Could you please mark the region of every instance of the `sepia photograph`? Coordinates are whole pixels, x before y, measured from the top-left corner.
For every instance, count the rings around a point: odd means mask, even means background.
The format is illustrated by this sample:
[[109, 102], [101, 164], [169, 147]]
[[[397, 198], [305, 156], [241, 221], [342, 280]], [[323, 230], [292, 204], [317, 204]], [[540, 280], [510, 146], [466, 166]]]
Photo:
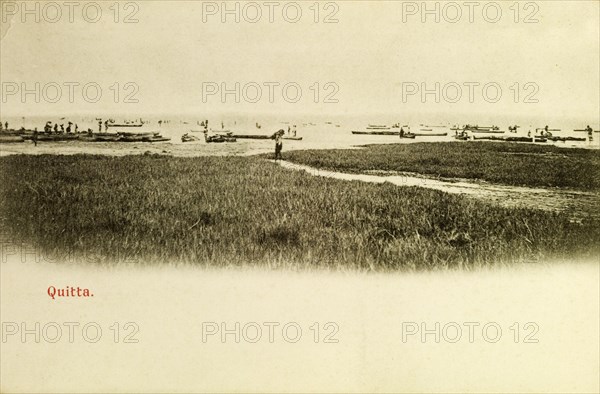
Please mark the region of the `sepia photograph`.
[[600, 385], [600, 2], [596, 0], [499, 0], [495, 1], [307, 0], [286, 1], [118, 0], [75, 1], [0, 0], [0, 393], [599, 393]]

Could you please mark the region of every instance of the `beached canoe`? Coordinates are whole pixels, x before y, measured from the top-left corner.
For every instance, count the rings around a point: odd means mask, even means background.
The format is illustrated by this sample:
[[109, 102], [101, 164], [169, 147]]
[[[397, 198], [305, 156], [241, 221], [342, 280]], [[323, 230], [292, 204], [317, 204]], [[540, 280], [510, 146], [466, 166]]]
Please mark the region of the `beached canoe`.
[[150, 143], [159, 142], [166, 142], [171, 140], [171, 139], [167, 137], [158, 136], [155, 136], [151, 137], [145, 137], [143, 138], [143, 142], [152, 142]]
[[402, 135], [400, 135], [400, 138], [415, 139], [416, 135], [412, 133], [406, 133]]
[[389, 126], [385, 125], [372, 124], [368, 124], [367, 128], [389, 128]]
[[[80, 136], [79, 134], [46, 134], [40, 133], [37, 137], [38, 141], [50, 142], [54, 142], [69, 141], [78, 140]], [[23, 139], [33, 140], [33, 136], [28, 135]]]
[[144, 138], [151, 138], [151, 136], [146, 136], [142, 135], [138, 136], [134, 135], [122, 135], [120, 139], [119, 138], [119, 142], [143, 142], [144, 140]]
[[416, 133], [412, 133], [416, 136], [447, 136], [448, 134], [447, 132], [439, 133], [434, 132], [430, 133], [429, 132], [425, 132], [423, 133], [420, 132]]
[[[503, 137], [491, 136], [473, 136], [473, 139], [476, 140], [484, 140], [501, 141], [506, 141], [507, 139]], [[516, 137], [509, 137], [512, 138], [518, 138]]]
[[147, 137], [156, 136], [160, 135], [160, 132], [119, 132], [118, 134], [125, 137], [130, 137], [128, 136], [137, 137]]
[[547, 139], [542, 137], [536, 137], [538, 138], [530, 137], [507, 137], [503, 139], [508, 142], [538, 142], [542, 143], [547, 142]]
[[475, 133], [494, 134], [502, 134], [506, 132], [503, 130], [484, 129], [483, 129], [471, 129], [470, 132]]
[[96, 142], [116, 142], [121, 140], [122, 136], [120, 135], [112, 134], [114, 135], [106, 135], [106, 133], [102, 133], [101, 135], [97, 134], [93, 135], [95, 143]]
[[465, 141], [469, 139], [469, 136], [465, 135], [457, 135], [453, 137], [458, 140], [462, 140]]
[[218, 143], [233, 142], [237, 142], [236, 138], [227, 136], [219, 135], [212, 135], [214, 136], [209, 136], [205, 139], [207, 143]]
[[20, 143], [24, 142], [24, 139], [20, 136], [3, 135], [1, 136], [0, 137], [0, 143]]
[[398, 131], [385, 131], [381, 130], [383, 131], [352, 131], [352, 134], [359, 135], [387, 135], [385, 136], [394, 135], [398, 135], [401, 133]]
[[113, 128], [117, 127], [121, 128], [128, 127], [141, 127], [144, 125], [142, 124], [114, 124], [108, 123], [108, 127], [113, 127]]
[[300, 141], [304, 138], [302, 137], [286, 136], [282, 137], [282, 139], [286, 140], [291, 140]]
[[563, 142], [570, 141], [587, 141], [587, 138], [583, 137], [567, 137], [549, 136], [551, 137], [546, 137], [547, 139], [548, 140], [556, 142], [557, 141]]

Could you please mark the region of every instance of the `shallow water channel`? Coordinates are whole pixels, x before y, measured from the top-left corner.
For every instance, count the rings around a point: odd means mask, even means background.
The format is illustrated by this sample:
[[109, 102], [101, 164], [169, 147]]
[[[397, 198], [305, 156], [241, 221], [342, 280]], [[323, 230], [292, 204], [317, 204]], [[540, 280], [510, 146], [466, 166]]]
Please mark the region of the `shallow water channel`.
[[373, 183], [389, 183], [400, 186], [415, 186], [438, 190], [455, 194], [460, 194], [480, 199], [506, 207], [519, 207], [540, 209], [558, 212], [565, 212], [574, 220], [578, 221], [585, 217], [600, 218], [600, 194], [596, 193], [557, 188], [536, 188], [491, 184], [481, 181], [471, 181], [462, 179], [432, 178], [414, 173], [382, 174], [356, 174], [337, 172], [284, 161], [277, 161], [278, 164], [285, 168], [307, 172], [312, 175], [351, 181], [355, 180]]

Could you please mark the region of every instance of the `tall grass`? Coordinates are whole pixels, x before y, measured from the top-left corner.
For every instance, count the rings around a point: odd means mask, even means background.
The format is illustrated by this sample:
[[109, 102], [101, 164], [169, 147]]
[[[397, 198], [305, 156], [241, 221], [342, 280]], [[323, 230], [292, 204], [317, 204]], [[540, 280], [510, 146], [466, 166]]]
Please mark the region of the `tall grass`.
[[359, 150], [312, 150], [287, 152], [285, 158], [291, 161], [315, 167], [346, 172], [364, 172], [372, 170], [412, 172], [441, 177], [476, 179], [497, 183], [520, 186], [564, 187], [585, 190], [600, 190], [600, 153], [594, 150], [584, 149], [569, 149], [539, 145], [496, 142], [441, 142], [435, 143], [395, 144], [391, 145], [371, 145]]
[[590, 220], [577, 224], [558, 214], [534, 210], [500, 208], [478, 201], [433, 190], [327, 179], [285, 169], [255, 157], [218, 157], [176, 158], [161, 156], [130, 156], [117, 158], [93, 156], [15, 156], [0, 158], [0, 217], [6, 230], [17, 239], [40, 248], [47, 254], [61, 256], [68, 251], [78, 257], [103, 261], [134, 259], [139, 262], [180, 262], [220, 266], [256, 264], [272, 267], [322, 267], [346, 269], [393, 270], [408, 268], [429, 269], [491, 265], [499, 263], [569, 256], [595, 256], [599, 253], [600, 223]]

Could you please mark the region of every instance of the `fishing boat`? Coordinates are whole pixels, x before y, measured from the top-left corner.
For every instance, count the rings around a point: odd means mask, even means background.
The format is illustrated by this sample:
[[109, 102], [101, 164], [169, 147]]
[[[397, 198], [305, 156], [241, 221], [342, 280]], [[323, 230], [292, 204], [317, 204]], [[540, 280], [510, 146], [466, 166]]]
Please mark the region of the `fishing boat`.
[[408, 132], [408, 133], [401, 134], [400, 137], [400, 138], [415, 139], [416, 137], [417, 136], [413, 133]]
[[7, 135], [1, 135], [0, 138], [0, 143], [20, 143], [24, 142], [24, 140], [21, 136]]
[[398, 131], [391, 131], [381, 130], [375, 131], [377, 130], [359, 131], [354, 131], [353, 129], [352, 134], [359, 135], [383, 135], [387, 136], [394, 135], [398, 135], [401, 133]]
[[388, 130], [392, 128], [386, 125], [369, 125], [365, 128], [368, 130]]
[[182, 134], [181, 140], [183, 143], [188, 142], [200, 141], [199, 140], [199, 138], [192, 136], [188, 134], [184, 134], [183, 136]]
[[236, 138], [232, 137], [229, 137], [221, 135], [215, 135], [211, 136], [206, 136], [204, 140], [208, 143], [219, 143], [232, 142], [236, 142]]
[[[47, 134], [41, 133], [37, 135], [37, 141], [51, 142], [70, 141], [79, 139], [79, 134]], [[31, 140], [35, 139], [33, 135], [25, 135], [21, 137], [26, 140]]]
[[538, 142], [542, 143], [547, 142], [547, 139], [542, 137], [535, 138], [533, 137], [507, 137], [503, 139], [508, 142]]
[[137, 135], [121, 135], [121, 138], [118, 140], [121, 142], [143, 142], [144, 140], [144, 138], [151, 138], [151, 136]]
[[492, 129], [472, 129], [468, 131], [472, 131], [470, 132], [475, 133], [496, 134], [502, 134], [506, 132], [504, 130]]
[[390, 128], [387, 125], [375, 124], [368, 124], [367, 128]]
[[446, 132], [427, 132], [423, 132], [425, 133], [417, 132], [419, 133], [414, 133], [415, 136], [446, 136], [449, 134]]
[[137, 132], [119, 132], [118, 134], [125, 137], [130, 137], [128, 136], [136, 137], [140, 136], [145, 137], [157, 136], [160, 135], [160, 132], [145, 132], [141, 133]]
[[170, 138], [161, 136], [159, 135], [154, 135], [156, 136], [147, 137], [143, 137], [143, 142], [152, 142], [150, 143], [159, 142], [166, 142], [171, 140]]
[[[504, 141], [509, 140], [503, 137], [501, 137], [486, 135], [488, 136], [473, 136], [473, 139], [476, 140], [485, 140], [500, 141]], [[508, 137], [511, 138], [520, 138], [518, 137]]]
[[584, 137], [567, 137], [549, 136], [551, 137], [546, 137], [548, 141], [549, 140], [554, 142], [561, 141], [559, 142], [574, 141], [585, 141], [588, 139]]
[[107, 123], [107, 126], [110, 127], [117, 128], [136, 127], [141, 127], [144, 125], [140, 123], [127, 123], [123, 124], [111, 123]]
[[120, 140], [121, 140], [122, 136], [118, 134], [98, 133], [93, 135], [94, 139], [94, 141], [99, 142], [116, 142]]

